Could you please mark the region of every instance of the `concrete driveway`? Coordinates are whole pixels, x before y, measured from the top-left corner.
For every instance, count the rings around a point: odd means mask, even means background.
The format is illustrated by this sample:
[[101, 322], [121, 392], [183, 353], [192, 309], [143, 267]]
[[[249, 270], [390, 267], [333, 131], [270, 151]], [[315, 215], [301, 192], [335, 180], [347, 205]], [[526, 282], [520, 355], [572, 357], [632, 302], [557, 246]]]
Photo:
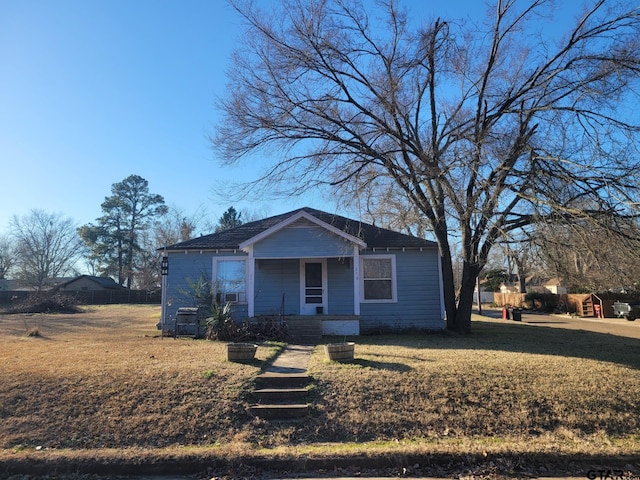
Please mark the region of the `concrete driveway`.
[[[627, 337], [629, 338], [640, 339], [640, 319], [633, 321], [629, 321], [624, 319], [610, 318], [572, 317], [566, 314], [560, 315], [549, 315], [523, 311], [522, 314], [522, 324], [537, 325], [547, 327], [589, 331]], [[502, 309], [483, 308], [483, 316], [494, 318], [501, 318], [502, 314]], [[505, 320], [505, 322], [514, 323], [518, 323], [511, 320]]]

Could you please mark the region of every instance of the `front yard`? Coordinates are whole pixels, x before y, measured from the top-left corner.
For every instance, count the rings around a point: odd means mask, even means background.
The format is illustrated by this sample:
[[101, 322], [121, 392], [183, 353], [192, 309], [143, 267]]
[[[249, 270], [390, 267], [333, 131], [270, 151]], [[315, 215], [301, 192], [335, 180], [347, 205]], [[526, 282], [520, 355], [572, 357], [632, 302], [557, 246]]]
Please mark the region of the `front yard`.
[[[160, 308], [145, 306], [90, 307], [87, 312], [73, 315], [0, 315], [0, 473], [3, 462], [114, 457], [142, 462], [150, 456], [158, 463], [164, 458], [234, 459], [269, 458], [279, 459], [399, 456], [414, 458], [467, 458], [476, 459], [522, 459], [520, 465], [506, 466], [516, 472], [555, 462], [556, 466], [572, 461], [582, 470], [592, 463], [637, 467], [640, 460], [640, 340], [612, 335], [528, 326], [487, 319], [474, 321], [474, 333], [464, 337], [446, 334], [358, 337], [354, 364], [328, 363], [318, 347], [308, 368], [316, 380], [311, 396], [313, 415], [302, 423], [286, 424], [255, 419], [247, 413], [249, 387], [262, 362], [275, 353], [276, 345], [260, 346], [254, 364], [228, 363], [223, 343], [186, 339], [160, 338], [156, 326]], [[38, 338], [24, 335], [35, 326], [41, 334]]]

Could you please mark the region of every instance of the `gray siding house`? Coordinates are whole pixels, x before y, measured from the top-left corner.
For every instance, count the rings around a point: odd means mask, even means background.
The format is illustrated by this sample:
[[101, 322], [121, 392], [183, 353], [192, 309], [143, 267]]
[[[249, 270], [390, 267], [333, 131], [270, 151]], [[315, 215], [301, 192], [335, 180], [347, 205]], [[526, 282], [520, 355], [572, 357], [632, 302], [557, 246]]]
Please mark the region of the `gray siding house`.
[[179, 307], [195, 307], [192, 292], [198, 281], [210, 282], [213, 292], [220, 301], [232, 303], [234, 320], [262, 316], [294, 317], [320, 316], [324, 335], [355, 335], [385, 331], [424, 330], [441, 330], [445, 328], [445, 318], [438, 250], [436, 243], [310, 208], [302, 208], [287, 213], [248, 223], [232, 229], [183, 242], [160, 249], [168, 264], [162, 292], [163, 320], [168, 325], [175, 317]]

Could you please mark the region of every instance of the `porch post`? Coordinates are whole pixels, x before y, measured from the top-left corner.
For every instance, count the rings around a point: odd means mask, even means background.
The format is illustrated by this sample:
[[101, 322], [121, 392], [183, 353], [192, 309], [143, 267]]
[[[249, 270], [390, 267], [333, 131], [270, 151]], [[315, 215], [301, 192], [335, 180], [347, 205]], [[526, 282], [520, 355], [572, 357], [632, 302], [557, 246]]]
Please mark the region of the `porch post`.
[[353, 249], [353, 265], [354, 287], [354, 315], [360, 315], [360, 297], [361, 299], [360, 288], [361, 283], [360, 280], [360, 271], [359, 254], [359, 250], [358, 245], [354, 244]]
[[250, 245], [247, 250], [248, 255], [247, 264], [247, 285], [246, 283], [247, 295], [248, 311], [247, 313], [249, 317], [253, 317], [255, 313], [255, 307], [254, 303], [255, 299], [255, 287], [254, 283], [255, 279], [255, 260], [254, 256], [253, 245]]

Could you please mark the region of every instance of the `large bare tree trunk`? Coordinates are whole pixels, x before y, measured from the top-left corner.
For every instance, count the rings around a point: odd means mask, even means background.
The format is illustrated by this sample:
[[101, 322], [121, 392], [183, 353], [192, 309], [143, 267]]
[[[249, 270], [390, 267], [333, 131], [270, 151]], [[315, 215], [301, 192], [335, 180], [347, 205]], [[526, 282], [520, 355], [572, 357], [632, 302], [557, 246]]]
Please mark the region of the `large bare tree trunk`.
[[452, 330], [452, 331], [457, 329], [457, 323], [458, 315], [456, 302], [455, 283], [453, 272], [453, 267], [450, 252], [444, 253], [441, 252], [440, 256], [442, 273], [444, 301], [447, 324], [447, 329]]
[[478, 268], [470, 265], [466, 261], [463, 265], [461, 284], [459, 295], [458, 308], [458, 320], [456, 326], [456, 331], [463, 333], [471, 333], [471, 318], [473, 307], [473, 298], [479, 272]]

